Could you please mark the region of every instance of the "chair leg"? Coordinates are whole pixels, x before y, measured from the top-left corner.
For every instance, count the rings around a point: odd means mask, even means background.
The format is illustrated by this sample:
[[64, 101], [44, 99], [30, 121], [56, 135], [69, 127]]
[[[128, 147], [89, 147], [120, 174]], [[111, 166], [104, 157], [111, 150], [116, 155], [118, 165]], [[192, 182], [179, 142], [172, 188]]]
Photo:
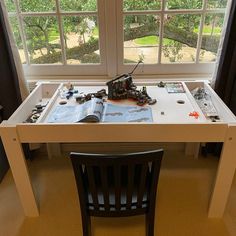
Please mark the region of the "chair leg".
[[151, 211], [147, 213], [146, 216], [146, 236], [154, 236], [154, 220], [155, 216], [154, 215], [154, 211]]
[[91, 221], [90, 217], [87, 213], [83, 213], [81, 214], [82, 220], [82, 226], [83, 232], [83, 236], [91, 236]]

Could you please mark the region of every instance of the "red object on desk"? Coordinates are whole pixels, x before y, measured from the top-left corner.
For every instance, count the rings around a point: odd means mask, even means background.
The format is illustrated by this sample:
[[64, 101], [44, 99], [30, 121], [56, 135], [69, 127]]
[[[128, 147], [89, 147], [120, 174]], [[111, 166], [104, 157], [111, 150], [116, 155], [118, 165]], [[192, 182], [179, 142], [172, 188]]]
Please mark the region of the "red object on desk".
[[192, 112], [190, 112], [189, 115], [190, 116], [196, 117], [194, 118], [197, 119], [199, 118], [199, 113], [195, 111]]

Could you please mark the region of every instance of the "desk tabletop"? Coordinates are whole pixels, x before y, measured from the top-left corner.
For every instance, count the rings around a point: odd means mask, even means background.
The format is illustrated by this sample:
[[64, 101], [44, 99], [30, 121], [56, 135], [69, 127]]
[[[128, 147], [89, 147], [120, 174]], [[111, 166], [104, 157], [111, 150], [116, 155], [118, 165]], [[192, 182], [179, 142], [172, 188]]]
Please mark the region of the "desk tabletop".
[[[152, 107], [153, 124], [213, 124], [212, 120], [205, 116], [193, 96], [191, 92], [194, 88], [203, 87], [209, 91], [212, 101], [219, 115], [220, 119], [215, 122], [220, 124], [225, 123], [236, 123], [236, 118], [232, 113], [206, 82], [180, 82], [184, 88], [184, 92], [169, 92], [166, 87], [150, 86], [146, 86], [147, 92], [150, 97], [158, 101], [153, 105], [143, 105]], [[59, 106], [61, 102], [66, 100], [67, 105], [79, 105], [75, 98], [73, 96], [68, 99], [62, 98], [61, 93], [66, 90], [66, 85], [62, 83], [41, 83], [20, 106], [10, 118], [7, 122], [10, 124], [26, 123], [27, 118], [32, 111], [39, 102], [47, 104], [46, 108], [41, 114], [40, 118], [37, 120], [36, 124], [46, 123], [48, 116], [55, 106]], [[107, 86], [90, 86], [78, 85], [74, 84], [74, 89], [79, 91], [75, 95], [93, 93], [103, 89], [107, 90]], [[122, 105], [136, 105], [136, 101], [131, 99], [111, 100], [106, 99], [106, 102]], [[198, 118], [190, 114], [195, 112], [198, 114]], [[141, 86], [136, 88], [141, 90]]]

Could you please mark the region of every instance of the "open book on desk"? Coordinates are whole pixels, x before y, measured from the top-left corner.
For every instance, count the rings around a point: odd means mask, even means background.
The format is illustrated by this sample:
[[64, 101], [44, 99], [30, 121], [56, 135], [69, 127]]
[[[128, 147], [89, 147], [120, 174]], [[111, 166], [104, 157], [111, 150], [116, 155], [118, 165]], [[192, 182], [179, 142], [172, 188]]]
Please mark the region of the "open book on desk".
[[46, 120], [47, 123], [64, 123], [87, 122], [153, 122], [152, 115], [152, 111], [151, 107], [147, 106], [142, 107], [138, 106], [122, 105], [113, 104], [108, 102], [103, 102], [103, 100], [98, 98], [94, 98], [82, 104], [70, 105], [59, 105], [54, 108], [49, 114]]

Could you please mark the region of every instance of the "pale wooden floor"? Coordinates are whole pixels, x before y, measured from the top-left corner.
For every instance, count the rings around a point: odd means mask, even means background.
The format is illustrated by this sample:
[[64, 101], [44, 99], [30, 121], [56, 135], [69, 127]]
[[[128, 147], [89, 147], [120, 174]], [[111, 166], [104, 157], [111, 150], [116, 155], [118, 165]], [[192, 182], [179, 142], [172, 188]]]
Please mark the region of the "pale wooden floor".
[[[217, 158], [211, 157], [195, 160], [191, 157], [185, 157], [182, 151], [166, 151], [163, 162], [159, 181], [158, 196], [156, 211], [155, 235], [160, 236], [231, 236], [236, 235], [236, 205], [234, 200], [236, 200], [236, 180], [228, 204], [226, 213], [223, 219], [208, 219], [207, 214], [208, 202], [212, 187], [218, 161]], [[36, 195], [40, 202], [40, 217], [32, 218], [28, 218], [24, 217], [12, 177], [10, 170], [0, 185], [0, 236], [66, 236], [64, 235], [75, 236], [82, 235], [80, 217], [80, 213], [74, 179], [71, 165], [68, 158], [59, 158], [51, 160], [47, 160], [44, 156], [40, 156], [29, 162], [30, 170]], [[132, 218], [106, 219], [100, 219], [96, 218], [92, 220], [93, 236], [139, 236], [144, 235], [144, 217], [130, 217]]]

